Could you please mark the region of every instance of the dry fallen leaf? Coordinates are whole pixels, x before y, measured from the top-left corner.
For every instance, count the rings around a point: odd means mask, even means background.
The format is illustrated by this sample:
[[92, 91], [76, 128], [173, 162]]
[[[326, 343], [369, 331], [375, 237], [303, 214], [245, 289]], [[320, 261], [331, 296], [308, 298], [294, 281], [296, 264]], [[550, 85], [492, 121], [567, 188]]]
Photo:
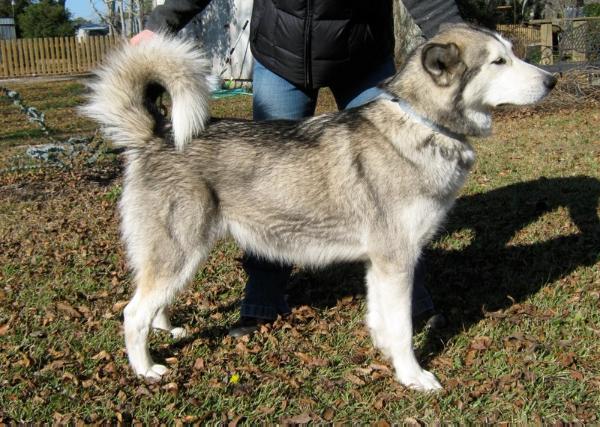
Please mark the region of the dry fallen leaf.
[[465, 358], [465, 365], [468, 366], [472, 366], [476, 358], [477, 352], [474, 350], [468, 350], [466, 355]]
[[64, 360], [55, 360], [43, 367], [40, 372], [45, 372], [54, 370], [62, 368], [66, 363], [66, 361]]
[[228, 423], [228, 427], [236, 427], [245, 417], [242, 415], [238, 415], [234, 417], [233, 418], [232, 416], [233, 420]]
[[20, 353], [20, 354], [22, 358], [21, 360], [15, 363], [15, 366], [21, 366], [25, 368], [29, 368], [32, 364], [32, 360], [31, 359], [28, 355], [24, 353]]
[[407, 425], [420, 426], [425, 424], [421, 422], [420, 421], [413, 417], [408, 417], [404, 419], [404, 424]]
[[81, 383], [83, 388], [89, 388], [93, 386], [94, 385], [94, 381], [90, 379], [89, 380], [85, 380]]
[[203, 358], [197, 358], [195, 361], [193, 368], [194, 370], [199, 371], [204, 370], [205, 368], [205, 363]]
[[355, 368], [355, 371], [359, 373], [364, 376], [368, 376], [369, 375], [373, 372], [373, 368], [372, 367], [369, 367], [365, 368]]
[[383, 371], [390, 373], [391, 373], [391, 369], [388, 366], [380, 364], [373, 363], [368, 366], [374, 370]]
[[575, 356], [576, 356], [574, 352], [567, 352], [569, 353], [564, 353], [560, 355], [559, 359], [559, 363], [564, 367], [568, 367], [572, 366], [575, 362]]
[[365, 385], [365, 381], [350, 373], [346, 373], [344, 376], [344, 380], [345, 379], [352, 383], [356, 385]]
[[93, 360], [110, 360], [111, 358], [110, 354], [107, 352], [103, 350], [90, 358]]
[[582, 381], [584, 378], [583, 374], [580, 372], [575, 370], [571, 370], [570, 372], [570, 376], [574, 379], [578, 381]]
[[291, 418], [289, 418], [284, 420], [284, 423], [289, 424], [306, 424], [312, 421], [311, 417], [308, 413], [304, 413]]
[[7, 323], [3, 325], [0, 325], [0, 336], [3, 336], [7, 334], [9, 329], [9, 324]]
[[102, 368], [102, 372], [106, 375], [108, 375], [116, 373], [116, 365], [112, 361], [108, 363]]
[[119, 301], [114, 304], [112, 308], [112, 311], [116, 313], [120, 313], [123, 309], [128, 303], [127, 299], [123, 301]]
[[168, 392], [173, 394], [177, 394], [179, 389], [179, 388], [177, 383], [172, 382], [167, 384], [166, 384], [161, 388], [164, 390]]
[[268, 407], [262, 406], [258, 408], [257, 407], [257, 412], [263, 415], [268, 415], [276, 411], [274, 407]]
[[66, 302], [59, 302], [55, 305], [57, 310], [70, 317], [78, 318], [82, 316], [81, 313], [68, 303]]
[[62, 377], [63, 380], [68, 380], [72, 381], [75, 385], [79, 385], [79, 381], [75, 375], [71, 373], [67, 372], [65, 372]]
[[485, 350], [489, 348], [491, 344], [492, 341], [490, 337], [486, 336], [478, 336], [473, 339], [473, 340], [470, 345], [470, 348], [476, 350]]
[[152, 396], [152, 394], [145, 385], [141, 385], [136, 389], [135, 394], [137, 396]]
[[335, 414], [335, 411], [331, 408], [327, 408], [323, 413], [322, 418], [326, 421], [331, 421], [333, 418]]
[[323, 367], [328, 365], [329, 362], [325, 359], [317, 358], [306, 354], [301, 352], [295, 352], [294, 354], [305, 364], [311, 366]]

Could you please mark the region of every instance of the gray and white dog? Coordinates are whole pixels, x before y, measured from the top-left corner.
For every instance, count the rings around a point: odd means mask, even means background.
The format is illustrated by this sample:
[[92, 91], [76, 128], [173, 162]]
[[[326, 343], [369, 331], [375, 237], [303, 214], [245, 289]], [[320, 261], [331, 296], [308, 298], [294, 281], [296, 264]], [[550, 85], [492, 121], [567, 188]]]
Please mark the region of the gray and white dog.
[[[115, 144], [125, 147], [126, 169], [121, 205], [122, 231], [137, 288], [125, 311], [125, 340], [130, 362], [137, 375], [157, 379], [168, 370], [152, 360], [147, 346], [150, 328], [169, 330], [176, 337], [185, 335], [185, 329], [171, 326], [167, 306], [191, 279], [217, 240], [230, 234], [243, 249], [272, 260], [306, 266], [319, 266], [336, 261], [361, 260], [367, 262], [367, 323], [376, 346], [392, 360], [399, 382], [414, 389], [433, 390], [441, 387], [433, 374], [421, 368], [412, 350], [411, 297], [414, 267], [423, 249], [439, 227], [473, 165], [476, 156], [466, 137], [488, 135], [491, 127], [490, 109], [502, 104], [526, 105], [541, 100], [555, 86], [556, 77], [519, 59], [512, 53], [511, 44], [496, 33], [463, 25], [447, 27], [413, 53], [402, 70], [382, 86], [388, 94], [362, 107], [298, 121], [251, 122], [231, 120], [209, 121], [208, 62], [192, 43], [163, 35], [137, 46], [125, 46], [112, 56], [93, 85], [90, 103], [83, 108], [85, 114], [100, 122]], [[171, 126], [165, 126], [146, 97], [148, 84], [159, 83], [169, 92], [173, 102]]]

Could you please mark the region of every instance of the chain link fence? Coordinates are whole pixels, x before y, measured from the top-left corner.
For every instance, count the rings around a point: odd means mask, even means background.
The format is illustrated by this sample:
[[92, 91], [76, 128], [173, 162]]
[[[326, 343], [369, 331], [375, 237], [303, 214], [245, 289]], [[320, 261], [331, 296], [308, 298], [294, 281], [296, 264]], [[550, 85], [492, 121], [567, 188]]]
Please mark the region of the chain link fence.
[[557, 35], [557, 46], [556, 53], [558, 62], [581, 62], [591, 64], [597, 63], [600, 59], [600, 20], [592, 21], [565, 21]]

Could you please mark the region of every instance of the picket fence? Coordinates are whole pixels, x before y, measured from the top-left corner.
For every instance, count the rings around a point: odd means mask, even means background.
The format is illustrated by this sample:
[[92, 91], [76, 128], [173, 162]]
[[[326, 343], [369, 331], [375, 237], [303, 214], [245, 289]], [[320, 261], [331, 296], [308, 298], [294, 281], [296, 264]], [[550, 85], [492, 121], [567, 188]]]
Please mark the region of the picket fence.
[[79, 39], [75, 37], [38, 38], [30, 39], [0, 40], [0, 78], [86, 73], [98, 66], [108, 51], [117, 45], [123, 42], [123, 38], [111, 36], [92, 36]]

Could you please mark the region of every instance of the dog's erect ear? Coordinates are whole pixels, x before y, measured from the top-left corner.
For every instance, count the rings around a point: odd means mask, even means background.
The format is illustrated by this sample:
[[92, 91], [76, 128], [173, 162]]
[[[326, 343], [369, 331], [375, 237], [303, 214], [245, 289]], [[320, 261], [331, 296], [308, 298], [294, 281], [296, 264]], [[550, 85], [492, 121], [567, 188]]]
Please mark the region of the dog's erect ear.
[[425, 69], [439, 86], [449, 86], [454, 78], [460, 70], [464, 70], [464, 66], [461, 59], [461, 52], [458, 46], [453, 43], [444, 44], [434, 43], [428, 43], [423, 47], [421, 56], [422, 64]]

